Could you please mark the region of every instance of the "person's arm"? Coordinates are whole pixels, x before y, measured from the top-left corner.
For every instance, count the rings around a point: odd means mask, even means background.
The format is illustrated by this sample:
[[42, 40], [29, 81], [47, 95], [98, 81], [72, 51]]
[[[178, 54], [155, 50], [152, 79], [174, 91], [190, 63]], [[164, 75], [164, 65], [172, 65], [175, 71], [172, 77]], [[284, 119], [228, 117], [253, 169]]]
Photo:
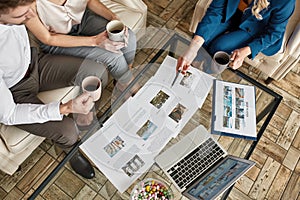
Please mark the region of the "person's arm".
[[98, 0], [89, 0], [87, 6], [88, 8], [100, 16], [101, 16], [110, 21], [116, 19], [118, 19], [117, 15], [110, 10]]
[[176, 69], [177, 71], [181, 70], [183, 74], [185, 72], [191, 64], [196, 57], [197, 55], [198, 50], [200, 49], [204, 42], [204, 40], [201, 36], [195, 35], [192, 40], [190, 44], [188, 49], [187, 49], [183, 55], [178, 58], [177, 63]]
[[195, 58], [199, 49], [200, 49], [204, 42], [209, 38], [220, 23], [223, 18], [225, 19], [225, 15], [224, 17], [227, 1], [223, 0], [213, 0], [209, 6], [204, 16], [200, 22], [199, 22], [195, 32], [195, 34], [186, 52], [181, 56], [178, 58], [177, 63], [176, 70], [183, 70], [183, 74], [188, 68]]
[[80, 113], [87, 114], [91, 109], [94, 105], [92, 98], [86, 93], [62, 105], [60, 102], [54, 102], [47, 104], [32, 104], [28, 103], [20, 104], [16, 104], [10, 91], [7, 87], [3, 79], [0, 77], [0, 91], [1, 95], [0, 114], [0, 122], [7, 125], [29, 124], [36, 123], [43, 123], [49, 121], [61, 121], [64, 114], [75, 113]]
[[[288, 21], [294, 10], [295, 0], [290, 0], [286, 2], [277, 1], [279, 2], [273, 1], [271, 6], [276, 7], [269, 11], [270, 15], [268, 20], [267, 25], [263, 26], [261, 25], [264, 29], [263, 33], [258, 35], [253, 40], [248, 43], [248, 45], [242, 48], [234, 50], [232, 53], [231, 58], [233, 61], [228, 65], [234, 69], [238, 69], [241, 65], [246, 57], [253, 58], [260, 52], [274, 44], [282, 38], [284, 34]], [[249, 24], [246, 25], [249, 27]]]
[[248, 45], [251, 49], [251, 58], [253, 58], [260, 52], [262, 52], [269, 47], [274, 44], [283, 37], [284, 34], [286, 29], [286, 26], [290, 17], [294, 11], [295, 5], [295, 0], [282, 1], [280, 0], [275, 0], [271, 2], [271, 6], [275, 7], [271, 11], [268, 23], [265, 26], [261, 25], [264, 29], [263, 33], [254, 38], [251, 42], [248, 43]]
[[207, 9], [205, 14], [202, 19], [198, 24], [195, 33], [195, 35], [201, 36], [205, 41], [209, 40], [212, 34], [222, 21], [223, 19], [225, 22], [226, 16], [227, 1], [225, 0], [212, 0], [212, 1], [208, 8]]
[[[28, 20], [25, 24], [26, 26], [32, 33], [39, 40], [43, 43], [50, 46], [68, 47], [89, 46], [97, 46], [103, 48], [107, 50], [115, 53], [119, 53], [119, 49], [123, 48], [125, 46], [124, 42], [118, 42], [110, 41], [108, 38], [106, 31], [105, 31], [94, 36], [72, 36], [63, 34], [55, 33], [50, 33], [49, 31], [40, 20], [37, 14], [36, 15], [36, 16]], [[32, 8], [36, 13], [36, 8], [34, 4]]]
[[238, 49], [234, 50], [231, 55], [231, 58], [232, 62], [228, 65], [233, 69], [237, 69], [242, 66], [242, 64], [245, 58], [251, 54], [251, 48], [248, 46]]
[[36, 16], [28, 20], [25, 24], [26, 26], [42, 43], [53, 46], [69, 47], [84, 46], [97, 46], [97, 37], [95, 36], [85, 36], [87, 37], [81, 36], [71, 36], [63, 34], [60, 34], [50, 33], [41, 21], [38, 16], [36, 11], [36, 7], [35, 2], [32, 7], [32, 8], [36, 14]]
[[1, 94], [0, 115], [0, 122], [7, 125], [25, 124], [38, 123], [43, 123], [50, 120], [61, 120], [62, 116], [59, 112], [59, 102], [55, 102], [50, 104], [43, 105], [33, 104], [16, 104], [10, 91], [7, 87], [2, 78], [0, 78], [0, 90]]

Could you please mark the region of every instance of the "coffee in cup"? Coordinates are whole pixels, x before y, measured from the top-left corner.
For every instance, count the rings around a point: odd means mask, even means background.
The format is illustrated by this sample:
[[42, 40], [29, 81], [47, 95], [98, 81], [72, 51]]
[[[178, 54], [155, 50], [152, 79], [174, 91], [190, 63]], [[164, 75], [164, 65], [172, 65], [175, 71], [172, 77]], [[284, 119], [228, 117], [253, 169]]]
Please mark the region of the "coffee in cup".
[[85, 92], [89, 93], [93, 100], [94, 101], [96, 101], [100, 99], [102, 88], [101, 81], [98, 77], [94, 76], [89, 76], [85, 78], [84, 79], [82, 82], [82, 88], [83, 92]]
[[212, 74], [218, 74], [222, 73], [229, 64], [230, 62], [230, 55], [227, 53], [223, 51], [219, 51], [215, 53], [213, 57], [213, 61], [211, 66], [211, 70]]
[[124, 23], [118, 20], [113, 20], [107, 23], [106, 28], [108, 35], [109, 39], [113, 41], [121, 42], [124, 41], [124, 37], [125, 27]]

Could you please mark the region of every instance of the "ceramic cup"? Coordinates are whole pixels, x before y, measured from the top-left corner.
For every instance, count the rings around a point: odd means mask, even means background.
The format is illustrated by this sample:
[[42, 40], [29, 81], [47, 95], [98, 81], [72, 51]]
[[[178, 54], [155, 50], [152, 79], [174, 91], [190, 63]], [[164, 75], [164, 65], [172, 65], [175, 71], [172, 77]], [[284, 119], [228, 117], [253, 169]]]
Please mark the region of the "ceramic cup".
[[107, 23], [106, 28], [108, 35], [109, 39], [113, 41], [121, 42], [125, 40], [124, 39], [125, 26], [121, 21], [117, 20], [113, 20]]
[[223, 51], [219, 51], [215, 53], [213, 57], [213, 61], [212, 63], [211, 70], [212, 74], [219, 74], [223, 72], [229, 64], [230, 62], [230, 55], [227, 53]]
[[85, 78], [84, 79], [82, 82], [82, 88], [83, 92], [86, 92], [90, 94], [90, 95], [93, 99], [93, 101], [96, 101], [100, 99], [102, 87], [101, 85], [101, 81], [98, 77], [94, 76], [89, 76]]

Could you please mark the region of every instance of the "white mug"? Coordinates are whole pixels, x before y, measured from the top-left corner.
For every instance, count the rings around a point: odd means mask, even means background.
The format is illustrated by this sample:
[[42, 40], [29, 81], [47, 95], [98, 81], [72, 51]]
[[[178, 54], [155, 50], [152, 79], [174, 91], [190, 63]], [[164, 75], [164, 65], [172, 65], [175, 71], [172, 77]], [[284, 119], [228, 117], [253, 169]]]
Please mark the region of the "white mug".
[[100, 99], [102, 89], [102, 85], [101, 81], [98, 77], [94, 76], [89, 76], [85, 78], [84, 79], [82, 82], [82, 88], [83, 92], [85, 92], [89, 93], [93, 100], [94, 101], [96, 101]]
[[109, 39], [113, 41], [121, 42], [124, 41], [124, 37], [125, 27], [124, 23], [118, 20], [113, 20], [107, 23], [106, 28], [108, 35]]
[[223, 51], [219, 51], [215, 53], [213, 57], [213, 61], [211, 66], [211, 70], [212, 74], [219, 74], [223, 72], [229, 64], [230, 62], [230, 55], [227, 53]]

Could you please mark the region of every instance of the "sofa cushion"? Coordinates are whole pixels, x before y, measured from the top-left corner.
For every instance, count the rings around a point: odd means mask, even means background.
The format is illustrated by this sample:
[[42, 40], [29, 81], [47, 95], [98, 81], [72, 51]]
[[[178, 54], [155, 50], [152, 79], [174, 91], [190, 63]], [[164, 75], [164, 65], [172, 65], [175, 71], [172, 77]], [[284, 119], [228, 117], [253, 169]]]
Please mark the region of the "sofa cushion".
[[35, 137], [38, 137], [27, 132], [22, 130], [14, 126], [9, 126], [1, 124], [0, 125], [0, 132], [1, 138], [6, 146], [7, 150], [10, 152], [15, 154], [20, 152], [24, 150], [33, 142]]
[[124, 24], [130, 28], [136, 33], [140, 32], [139, 31], [139, 28], [136, 27], [143, 27], [142, 24], [144, 23], [143, 18], [144, 13], [140, 10], [128, 7], [119, 3], [109, 0], [101, 0], [102, 3], [107, 7], [117, 14], [117, 15]]

